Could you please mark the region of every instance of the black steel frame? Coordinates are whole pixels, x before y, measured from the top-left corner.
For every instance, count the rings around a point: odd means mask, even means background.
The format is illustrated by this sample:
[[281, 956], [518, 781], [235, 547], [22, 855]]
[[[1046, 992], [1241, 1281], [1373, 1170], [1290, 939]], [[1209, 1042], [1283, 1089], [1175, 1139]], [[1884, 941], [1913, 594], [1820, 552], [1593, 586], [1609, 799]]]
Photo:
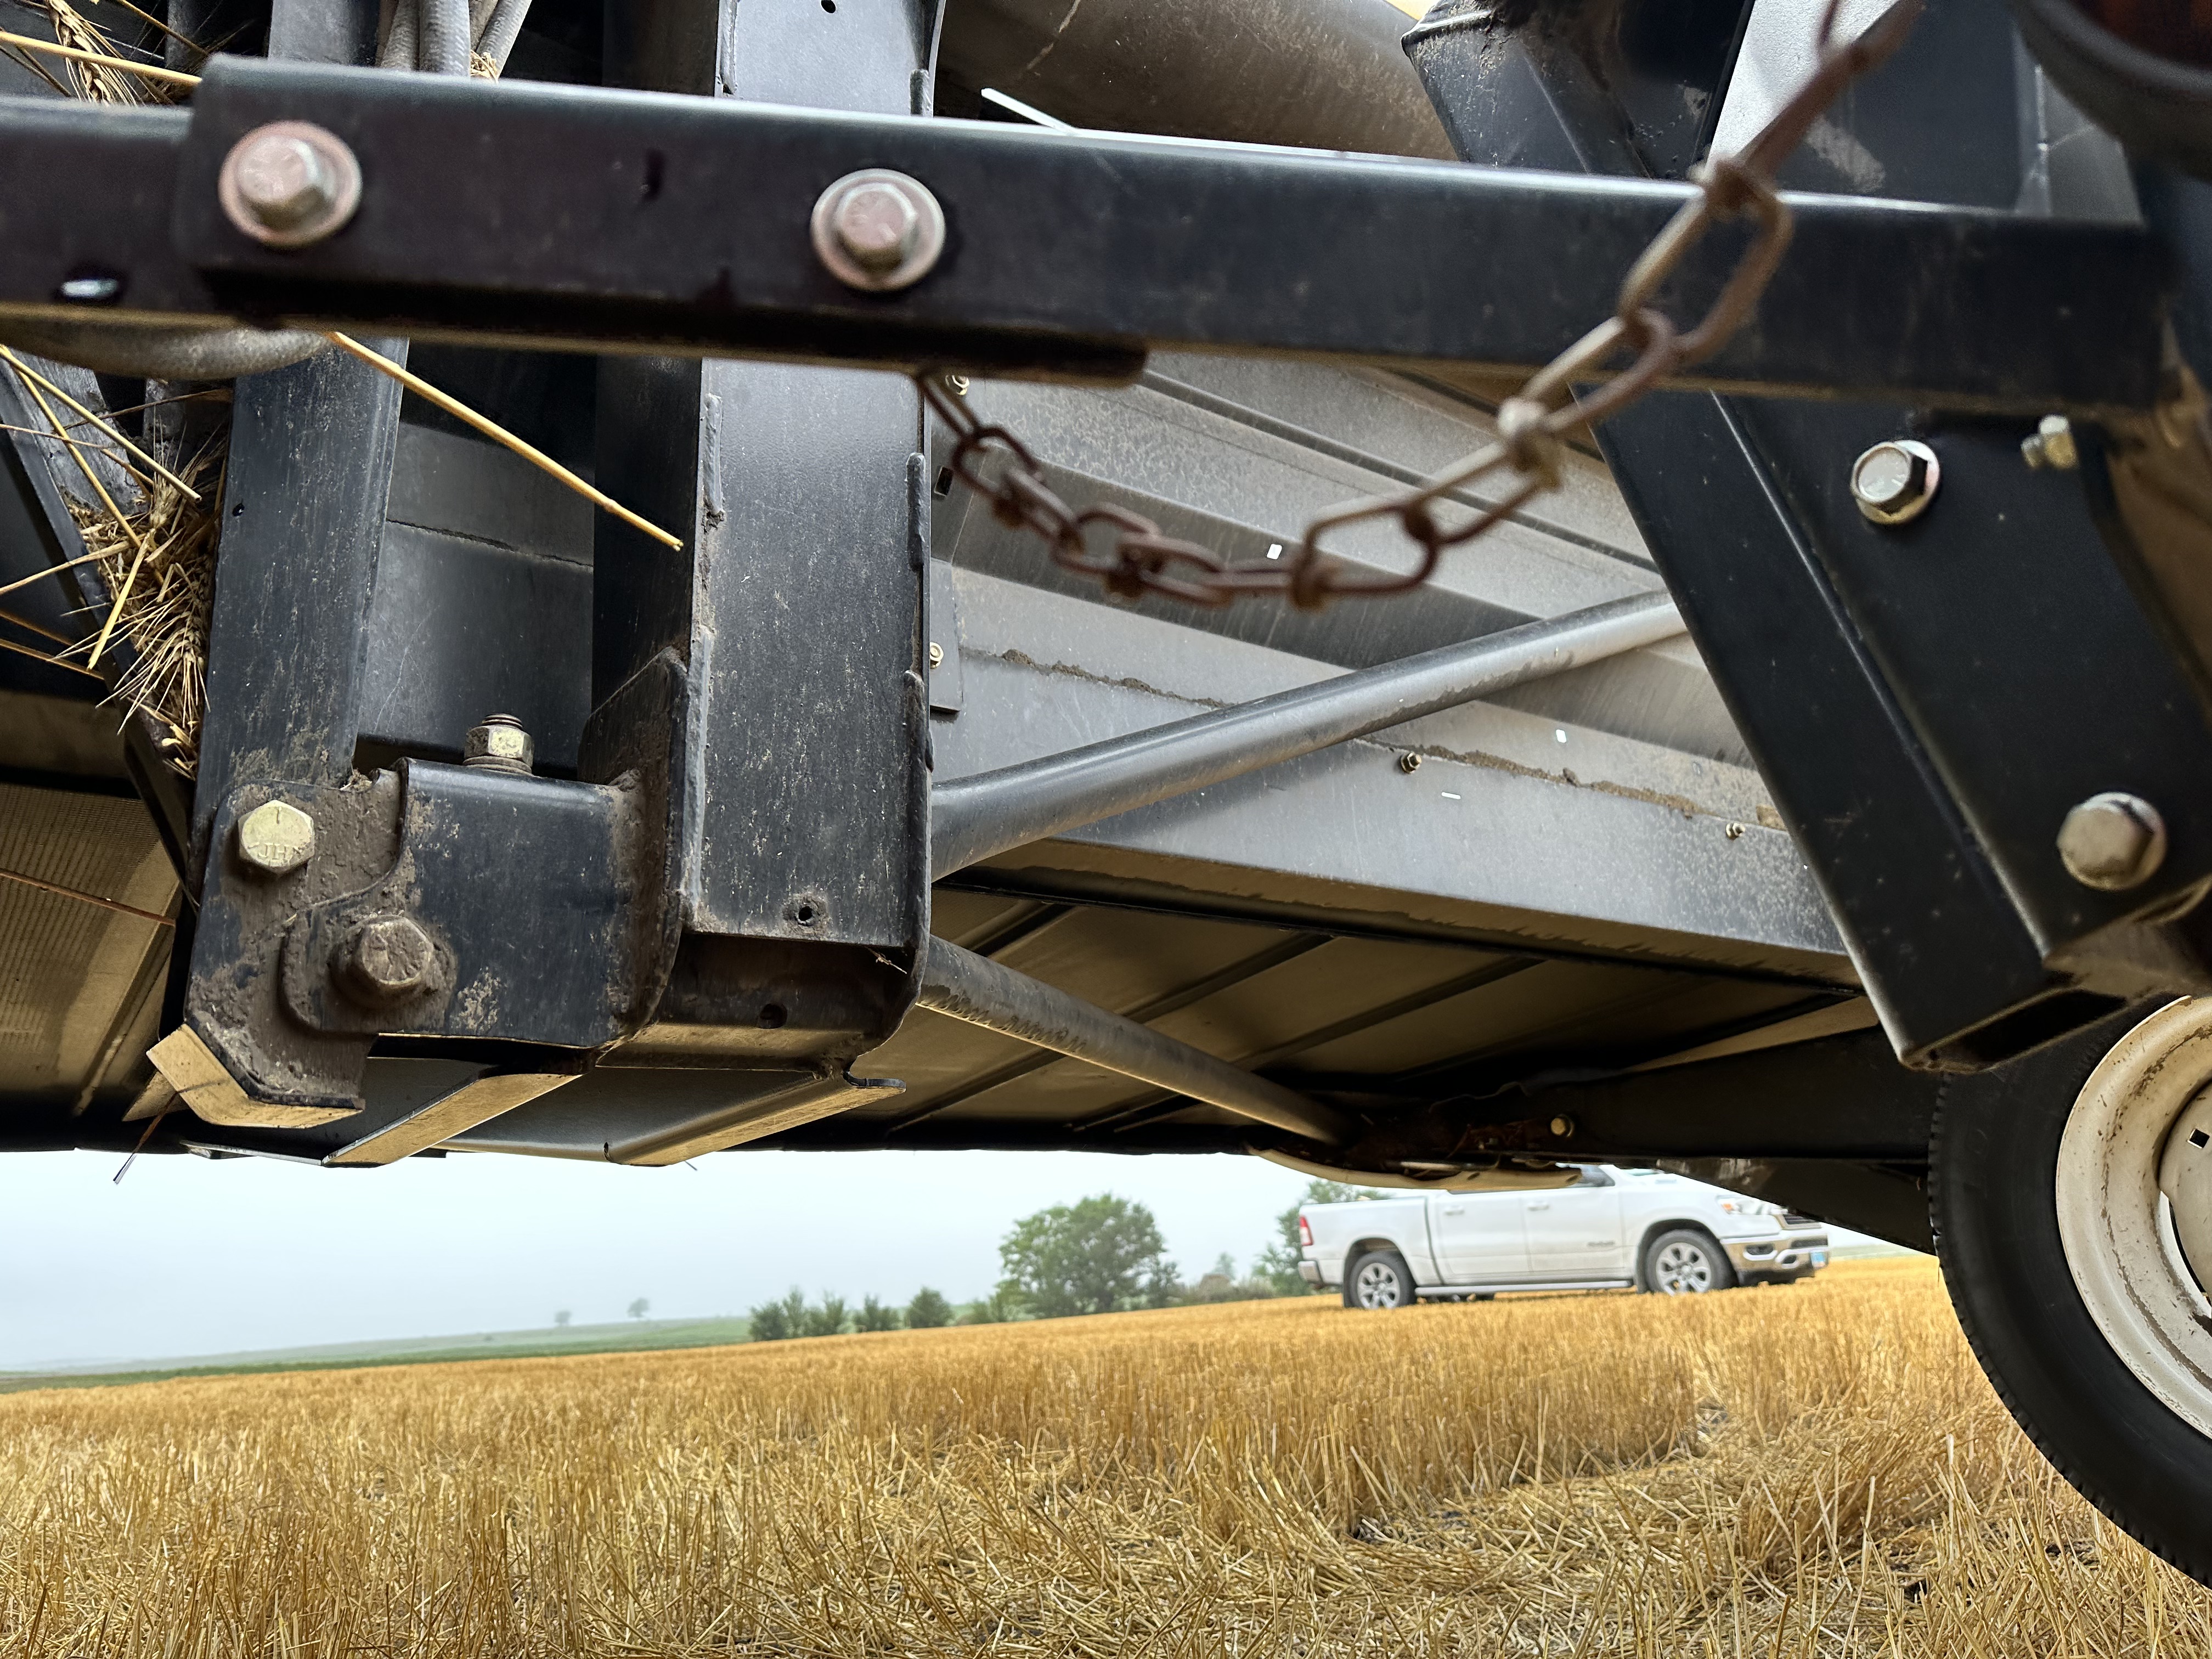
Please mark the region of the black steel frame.
[[[508, 974], [558, 933], [575, 975], [527, 1019], [434, 985], [405, 1040], [463, 1068], [428, 1105], [481, 1090], [489, 1113], [539, 1077], [571, 1108], [704, 1068], [757, 1073], [758, 1091], [632, 1149], [645, 1161], [769, 1133], [783, 1144], [848, 1144], [829, 1113], [896, 1084], [844, 1074], [918, 1000], [1247, 1114], [1224, 1144], [1289, 1144], [1365, 1169], [1442, 1158], [1756, 1155], [1778, 1170], [1828, 1158], [1866, 1215], [1895, 1216], [1937, 1085], [1892, 1066], [1871, 1034], [1553, 1089], [1531, 1100], [1439, 1101], [1388, 1132], [1039, 987], [928, 939], [931, 812], [941, 875], [994, 851], [1495, 688], [1497, 641], [947, 790], [928, 787], [927, 472], [912, 388], [870, 368], [1128, 379], [1161, 347], [1504, 369], [1540, 365], [1610, 310], [1618, 276], [1678, 204], [1717, 102], [1747, 7], [1718, 0], [1683, 40], [1626, 22], [1627, 74], [1566, 40], [1446, 5], [1407, 44], [1470, 167], [923, 121], [937, 10], [914, 4], [866, 62], [731, 73], [781, 61], [771, 21], [745, 52], [658, 11], [610, 51], [607, 89], [468, 85], [325, 64], [218, 58], [186, 113], [0, 101], [0, 317], [80, 316], [65, 282], [114, 278], [103, 314], [141, 321], [251, 321], [601, 352], [600, 428], [653, 437], [604, 446], [602, 482], [682, 537], [681, 553], [601, 527], [592, 697], [576, 780], [462, 776], [428, 766], [349, 789], [358, 664], [398, 395], [350, 359], [327, 356], [255, 381], [241, 403], [210, 676], [210, 753], [183, 857], [205, 887], [183, 1006], [255, 1098], [317, 1114], [354, 1107], [379, 1020], [345, 1001], [317, 915], [398, 907]], [[1617, 418], [1599, 437], [1686, 620], [1834, 907], [1896, 1048], [1916, 1065], [1978, 1069], [2109, 1014], [2148, 989], [2212, 981], [2188, 908], [2212, 874], [2212, 715], [2156, 595], [2113, 559], [2096, 419], [2121, 430], [2172, 389], [2161, 337], [2171, 305], [2203, 309], [2143, 223], [2023, 216], [1960, 189], [1950, 202], [1799, 195], [1795, 247], [1749, 328], [1690, 381]], [[216, 169], [247, 130], [312, 118], [354, 148], [368, 182], [360, 215], [328, 243], [276, 252], [243, 238], [216, 206]], [[951, 230], [939, 267], [899, 294], [857, 295], [822, 269], [805, 230], [821, 187], [863, 165], [898, 167], [938, 194]], [[2051, 848], [2057, 814], [2115, 786], [2156, 794], [2173, 835], [2159, 879], [2119, 899], [2069, 884]], [[1943, 514], [1901, 536], [1871, 530], [1840, 489], [1850, 453], [1909, 429], [1940, 448], [1949, 482]], [[273, 888], [226, 855], [219, 827], [270, 798], [356, 826], [317, 890]], [[2018, 437], [2054, 409], [2081, 422], [2087, 476], [2019, 475]], [[812, 726], [803, 791], [749, 763], [743, 714]], [[1819, 1075], [1870, 1108], [1755, 1125], [1758, 1092]], [[1735, 254], [1723, 235], [1690, 263], [1668, 301], [1689, 316]], [[367, 1144], [428, 1107], [415, 1097], [318, 1139], [317, 1152]], [[1994, 3], [1960, 8], [1959, 39], [2017, 60]], [[1879, 80], [1863, 90], [1865, 118], [1911, 120]], [[1650, 629], [1659, 606], [1574, 625]], [[234, 1129], [226, 1144], [272, 1150], [283, 1129]], [[2106, 665], [2089, 698], [2074, 670], [2085, 652]]]

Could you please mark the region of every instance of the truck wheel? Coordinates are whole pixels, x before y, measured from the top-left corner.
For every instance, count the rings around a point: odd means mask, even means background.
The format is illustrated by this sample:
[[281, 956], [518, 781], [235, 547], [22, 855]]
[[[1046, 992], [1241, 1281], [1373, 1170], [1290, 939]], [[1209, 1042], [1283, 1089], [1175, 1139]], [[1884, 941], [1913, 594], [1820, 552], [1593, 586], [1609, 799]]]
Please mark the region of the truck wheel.
[[1685, 1228], [1670, 1231], [1654, 1238], [1645, 1249], [1644, 1277], [1645, 1286], [1653, 1292], [1668, 1295], [1698, 1294], [1729, 1288], [1735, 1280], [1726, 1254], [1711, 1237], [1700, 1231]]
[[1936, 1119], [1931, 1156], [1933, 1222], [1946, 1283], [1969, 1341], [2008, 1410], [2058, 1470], [2114, 1522], [2201, 1583], [2212, 1579], [2212, 1306], [2203, 1285], [2212, 1265], [2212, 1000], [2181, 1000], [2127, 1028], [2126, 1019], [1946, 1090]]
[[1409, 1306], [1415, 1301], [1414, 1280], [1403, 1257], [1393, 1249], [1374, 1251], [1357, 1258], [1346, 1275], [1343, 1297], [1346, 1306], [1370, 1310], [1382, 1310]]

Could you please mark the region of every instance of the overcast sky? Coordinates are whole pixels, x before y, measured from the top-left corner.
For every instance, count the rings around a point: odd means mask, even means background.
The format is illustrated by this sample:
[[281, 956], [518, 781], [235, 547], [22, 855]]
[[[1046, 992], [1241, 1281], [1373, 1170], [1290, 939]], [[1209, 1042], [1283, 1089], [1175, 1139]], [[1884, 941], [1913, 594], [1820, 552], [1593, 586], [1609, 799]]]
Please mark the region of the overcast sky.
[[386, 1170], [331, 1170], [259, 1159], [141, 1158], [117, 1186], [118, 1156], [87, 1152], [0, 1156], [0, 1370], [71, 1360], [162, 1358], [307, 1344], [544, 1327], [564, 1308], [580, 1323], [619, 1320], [634, 1297], [648, 1297], [654, 1318], [738, 1314], [791, 1286], [904, 1301], [926, 1283], [961, 1301], [985, 1294], [997, 1278], [997, 1243], [1018, 1216], [1106, 1190], [1149, 1205], [1185, 1274], [1203, 1273], [1224, 1249], [1243, 1265], [1268, 1243], [1274, 1217], [1304, 1192], [1304, 1178], [1252, 1158], [880, 1152], [726, 1154], [661, 1170], [486, 1155], [408, 1160]]

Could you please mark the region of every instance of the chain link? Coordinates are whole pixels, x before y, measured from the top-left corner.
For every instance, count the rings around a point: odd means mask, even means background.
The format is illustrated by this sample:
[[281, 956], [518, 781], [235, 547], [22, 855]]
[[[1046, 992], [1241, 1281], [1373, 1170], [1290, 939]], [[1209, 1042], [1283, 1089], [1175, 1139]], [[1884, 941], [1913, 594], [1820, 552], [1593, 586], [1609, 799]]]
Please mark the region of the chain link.
[[[1816, 37], [1816, 67], [1796, 94], [1737, 154], [1714, 156], [1692, 172], [1698, 188], [1638, 259], [1622, 283], [1613, 314], [1531, 377], [1497, 412], [1498, 437], [1483, 449], [1406, 490], [1346, 503], [1313, 520], [1291, 557], [1267, 564], [1230, 562], [1204, 546], [1168, 536], [1145, 516], [1110, 504], [1073, 509], [1048, 487], [1036, 456], [1006, 428], [981, 422], [947, 384], [957, 376], [917, 375], [923, 399], [956, 437], [949, 471], [987, 500], [1000, 522], [1042, 538], [1061, 568], [1098, 580], [1109, 592], [1133, 599], [1150, 592], [1205, 606], [1222, 606], [1245, 594], [1284, 593], [1300, 609], [1318, 609], [1334, 597], [1380, 597], [1412, 591], [1427, 581], [1447, 550], [1474, 541], [1559, 483], [1567, 434], [1617, 413], [1662, 381], [1713, 356], [1749, 317], [1789, 246], [1793, 222], [1772, 174], [1850, 82], [1890, 56], [1919, 14], [1923, 0], [1898, 0], [1875, 25], [1845, 44], [1834, 39], [1842, 0], [1826, 0]], [[1652, 303], [1658, 289], [1717, 222], [1747, 215], [1756, 222], [1753, 239], [1701, 321], [1685, 332]], [[1413, 571], [1377, 575], [1326, 552], [1322, 537], [1362, 520], [1395, 519], [1421, 551]], [[1456, 528], [1441, 522], [1437, 506], [1457, 492], [1500, 472], [1508, 475], [1502, 495]], [[1606, 369], [1624, 354], [1632, 354], [1624, 368]]]

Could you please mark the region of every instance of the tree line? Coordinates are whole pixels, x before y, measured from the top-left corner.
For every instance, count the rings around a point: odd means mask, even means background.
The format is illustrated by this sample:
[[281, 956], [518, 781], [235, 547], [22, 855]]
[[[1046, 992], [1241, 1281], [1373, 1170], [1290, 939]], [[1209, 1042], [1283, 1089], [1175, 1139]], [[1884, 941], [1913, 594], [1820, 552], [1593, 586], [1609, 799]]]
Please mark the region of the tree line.
[[1147, 1207], [1108, 1193], [1046, 1209], [1018, 1221], [1000, 1244], [1001, 1277], [990, 1296], [958, 1305], [927, 1286], [902, 1308], [869, 1295], [855, 1305], [827, 1291], [811, 1303], [799, 1287], [750, 1310], [750, 1338], [761, 1340], [1016, 1321], [1306, 1294], [1313, 1290], [1298, 1274], [1297, 1214], [1305, 1204], [1340, 1201], [1362, 1195], [1356, 1188], [1315, 1180], [1300, 1200], [1278, 1216], [1273, 1237], [1242, 1274], [1227, 1252], [1195, 1280], [1184, 1282], [1168, 1256], [1156, 1219]]

